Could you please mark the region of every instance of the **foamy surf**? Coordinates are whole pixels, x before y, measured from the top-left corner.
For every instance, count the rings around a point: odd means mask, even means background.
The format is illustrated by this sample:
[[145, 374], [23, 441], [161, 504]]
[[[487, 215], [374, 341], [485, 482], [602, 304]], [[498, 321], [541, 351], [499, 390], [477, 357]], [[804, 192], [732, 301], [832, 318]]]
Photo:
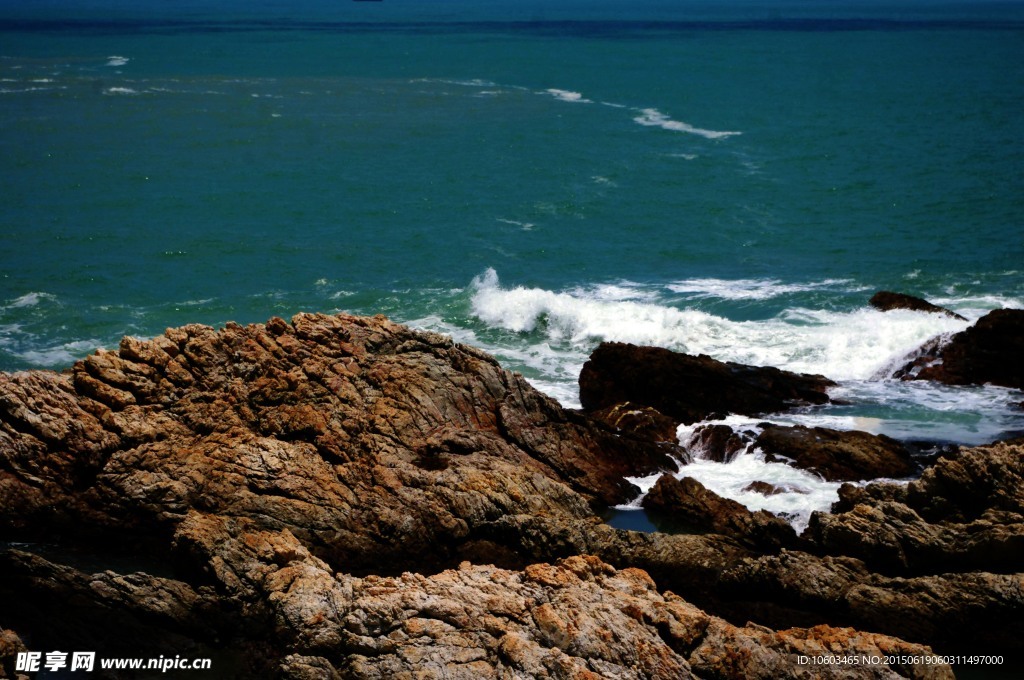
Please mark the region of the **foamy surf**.
[[574, 103], [593, 103], [592, 100], [587, 99], [579, 92], [565, 90], [553, 88], [546, 89], [545, 93], [559, 100]]
[[[961, 387], [886, 379], [905, 357], [933, 337], [962, 330], [971, 324], [943, 315], [900, 310], [883, 312], [867, 306], [867, 289], [849, 278], [787, 283], [773, 279], [691, 279], [662, 284], [643, 284], [626, 281], [572, 287], [563, 291], [503, 285], [492, 268], [474, 279], [469, 290], [472, 315], [501, 336], [477, 333], [465, 339], [499, 356], [505, 364], [525, 371], [532, 384], [572, 408], [579, 407], [576, 379], [581, 368], [599, 341], [616, 341], [658, 346], [692, 354], [706, 354], [720, 360], [821, 374], [840, 382], [830, 393], [838, 403], [755, 419], [732, 416], [718, 422], [737, 429], [756, 430], [762, 422], [871, 432], [905, 440], [979, 445], [1024, 431], [1024, 417], [1017, 405], [1024, 399], [1020, 391], [989, 386]], [[827, 511], [837, 499], [838, 485], [783, 463], [765, 461], [763, 453], [753, 448], [725, 464], [706, 459], [691, 440], [693, 427], [679, 429], [680, 442], [695, 458], [679, 475], [693, 477], [723, 497], [778, 514], [802, 531], [814, 511]], [[692, 307], [710, 300], [741, 303], [782, 299], [796, 303], [824, 295], [850, 296], [855, 293], [864, 297], [864, 306], [845, 311], [792, 306], [767, 319], [738, 321]], [[746, 489], [753, 480], [767, 482], [781, 491], [768, 496]], [[657, 476], [631, 480], [645, 492], [656, 482]], [[619, 509], [640, 508], [640, 499]], [[950, 300], [948, 306], [961, 310], [958, 300]]]
[[[658, 346], [692, 354], [707, 354], [719, 360], [774, 367], [798, 372], [822, 374], [837, 380], [869, 379], [894, 359], [909, 353], [934, 336], [963, 330], [969, 324], [945, 316], [905, 311], [883, 312], [866, 307], [847, 312], [793, 308], [771, 318], [758, 321], [737, 321], [669, 301], [680, 287], [675, 283], [665, 287], [613, 286], [603, 285], [560, 292], [524, 287], [503, 288], [493, 268], [473, 280], [472, 315], [489, 325], [518, 333], [540, 334], [546, 342], [578, 352], [580, 364], [599, 341], [615, 341]], [[758, 299], [825, 286], [838, 286], [840, 282], [783, 285], [768, 281], [757, 284], [747, 281], [722, 293], [725, 299], [741, 299], [747, 295]], [[711, 294], [702, 288], [701, 297]]]
[[718, 131], [699, 128], [684, 122], [672, 119], [655, 108], [639, 109], [639, 114], [633, 120], [643, 126], [656, 127], [670, 131], [692, 134], [711, 139], [719, 139], [742, 134], [737, 131]]

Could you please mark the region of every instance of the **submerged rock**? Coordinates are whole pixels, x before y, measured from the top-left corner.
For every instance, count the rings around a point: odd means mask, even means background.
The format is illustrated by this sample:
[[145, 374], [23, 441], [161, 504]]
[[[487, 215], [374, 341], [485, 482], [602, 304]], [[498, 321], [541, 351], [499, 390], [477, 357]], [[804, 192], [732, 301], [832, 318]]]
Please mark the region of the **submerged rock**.
[[730, 462], [738, 455], [746, 450], [752, 439], [747, 433], [736, 432], [732, 427], [722, 424], [714, 424], [695, 427], [692, 435], [686, 443], [687, 450], [698, 453], [700, 458], [720, 462]]
[[791, 373], [770, 367], [756, 367], [733, 363], [723, 363], [704, 355], [693, 356], [655, 347], [642, 347], [628, 344], [605, 342], [598, 346], [584, 366], [579, 379], [581, 404], [586, 411], [595, 411], [626, 402], [648, 406], [680, 422], [688, 424], [703, 420], [716, 413], [731, 413], [757, 415], [781, 411], [799, 404], [821, 404], [830, 401], [825, 391], [835, 383], [825, 377]]
[[921, 298], [901, 293], [886, 291], [879, 291], [871, 297], [869, 303], [874, 307], [883, 311], [890, 311], [896, 309], [905, 309], [933, 313], [939, 313], [965, 322], [966, 318], [948, 309], [933, 304]]

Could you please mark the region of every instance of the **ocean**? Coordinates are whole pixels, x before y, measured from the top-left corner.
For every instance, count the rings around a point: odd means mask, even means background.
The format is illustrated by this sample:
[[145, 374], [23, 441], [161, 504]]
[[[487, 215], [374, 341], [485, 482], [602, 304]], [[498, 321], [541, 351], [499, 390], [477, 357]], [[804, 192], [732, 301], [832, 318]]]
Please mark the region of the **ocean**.
[[[627, 341], [832, 377], [843, 404], [806, 410], [774, 420], [876, 432], [913, 440], [981, 444], [1024, 431], [1023, 393], [995, 387], [953, 388], [888, 379], [902, 358], [933, 336], [960, 331], [991, 309], [1024, 306], [1024, 2], [649, 0], [230, 1], [0, 0], [0, 370], [63, 369], [100, 347], [115, 348], [123, 335], [151, 337], [180, 324], [256, 323], [302, 311], [377, 313], [484, 348], [566, 406], [578, 406], [577, 375], [590, 352], [603, 340]], [[686, 470], [723, 495], [783, 513], [798, 525], [835, 500], [836, 486], [779, 464], [769, 465], [754, 451], [729, 465], [700, 461]], [[918, 295], [961, 313], [969, 322], [914, 312], [878, 312], [867, 305], [873, 292], [886, 289]], [[753, 478], [787, 484], [794, 492], [768, 498], [741, 490]]]

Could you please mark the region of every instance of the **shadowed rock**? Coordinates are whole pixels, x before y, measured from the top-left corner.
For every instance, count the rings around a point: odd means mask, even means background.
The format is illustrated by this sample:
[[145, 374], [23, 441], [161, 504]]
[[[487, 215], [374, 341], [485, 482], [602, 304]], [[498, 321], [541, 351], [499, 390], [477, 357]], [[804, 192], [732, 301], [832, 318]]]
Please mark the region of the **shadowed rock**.
[[648, 406], [680, 422], [691, 423], [706, 419], [714, 413], [731, 413], [755, 415], [781, 411], [798, 404], [821, 404], [829, 401], [826, 390], [833, 382], [824, 377], [791, 373], [770, 367], [756, 367], [717, 361], [705, 355], [691, 356], [660, 348], [605, 342], [598, 346], [584, 366], [579, 379], [581, 404], [586, 411], [595, 411], [626, 402]]
[[933, 313], [939, 313], [959, 320], [966, 321], [964, 317], [948, 309], [933, 304], [921, 298], [905, 294], [887, 291], [880, 291], [873, 295], [869, 302], [872, 306], [883, 311], [888, 311], [896, 309], [905, 309]]
[[[931, 649], [886, 636], [824, 625], [775, 631], [758, 625], [737, 626], [705, 612], [672, 593], [660, 593], [647, 573], [635, 568], [616, 569], [596, 557], [581, 554], [516, 570], [466, 563], [433, 575], [409, 573], [389, 577], [336, 574], [287, 530], [269, 531], [246, 519], [228, 519], [192, 512], [179, 526], [173, 542], [179, 560], [203, 574], [202, 585], [109, 571], [88, 573], [13, 550], [6, 557], [25, 582], [97, 608], [116, 604], [121, 615], [149, 616], [172, 627], [195, 630], [219, 624], [216, 615], [199, 622], [203, 609], [220, 605], [246, 623], [245, 635], [265, 642], [253, 648], [237, 672], [239, 677], [391, 679], [424, 675], [454, 678], [618, 678], [664, 680], [706, 677], [730, 679], [804, 677], [808, 672], [823, 678], [952, 678], [947, 666], [921, 664], [897, 667], [881, 664], [852, 669], [822, 663], [800, 668], [795, 657], [844, 654], [872, 656], [932, 654]], [[217, 668], [223, 678], [230, 669]]]
[[697, 480], [686, 476], [681, 480], [669, 475], [663, 475], [643, 499], [643, 508], [656, 512], [690, 532], [713, 533], [732, 537], [744, 544], [768, 552], [776, 551], [785, 546], [792, 547], [796, 542], [796, 534], [791, 526], [771, 513], [762, 510], [752, 512], [738, 502], [721, 497], [707, 489]]
[[918, 364], [927, 363], [916, 375], [916, 379], [931, 380], [954, 385], [981, 384], [987, 383], [1020, 389], [1024, 388], [1024, 310], [1001, 309], [992, 311], [977, 321], [975, 325], [953, 336], [947, 343], [938, 345], [934, 350], [934, 355], [928, 363], [917, 360]]
[[902, 478], [913, 474], [916, 468], [905, 445], [891, 438], [858, 431], [841, 431], [818, 427], [766, 425], [755, 441], [756, 445], [766, 453], [766, 460], [773, 462], [783, 459], [797, 467], [813, 471], [829, 481], [852, 481], [882, 478]]

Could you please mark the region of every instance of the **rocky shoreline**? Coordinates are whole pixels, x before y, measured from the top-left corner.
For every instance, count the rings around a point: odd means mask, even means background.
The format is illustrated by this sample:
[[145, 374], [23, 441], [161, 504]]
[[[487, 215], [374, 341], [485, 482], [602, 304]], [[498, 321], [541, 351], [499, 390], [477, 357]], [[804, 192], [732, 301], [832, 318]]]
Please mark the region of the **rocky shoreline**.
[[[944, 453], [911, 484], [844, 485], [832, 513], [816, 513], [802, 535], [768, 512], [753, 512], [675, 474], [686, 457], [673, 437], [675, 426], [727, 411], [757, 415], [827, 399], [829, 380], [610, 343], [598, 347], [581, 376], [581, 411], [566, 410], [481, 351], [379, 318], [301, 314], [263, 324], [178, 327], [148, 342], [125, 337], [117, 351], [99, 351], [67, 371], [0, 374], [0, 661], [0, 677], [19, 677], [12, 664], [17, 651], [76, 647], [114, 656], [218, 655], [221, 677], [340, 678], [608, 678], [953, 677], [947, 664], [895, 663], [854, 667], [799, 663], [800, 657], [1001, 654], [1020, 664], [1024, 642], [1024, 442], [1014, 441]], [[779, 428], [758, 443], [832, 480], [862, 480], [914, 472], [919, 464], [900, 443], [858, 433]], [[986, 383], [1002, 353], [1018, 351], [1021, 312], [1000, 309], [958, 337], [909, 359], [905, 377], [970, 382], [974, 368]], [[677, 519], [687, 533], [647, 534], [613, 529], [599, 519], [603, 509], [636, 498], [639, 490], [623, 478], [666, 472], [646, 504]], [[728, 457], [730, 434], [708, 432]], [[997, 374], [1021, 388], [1013, 367]]]

